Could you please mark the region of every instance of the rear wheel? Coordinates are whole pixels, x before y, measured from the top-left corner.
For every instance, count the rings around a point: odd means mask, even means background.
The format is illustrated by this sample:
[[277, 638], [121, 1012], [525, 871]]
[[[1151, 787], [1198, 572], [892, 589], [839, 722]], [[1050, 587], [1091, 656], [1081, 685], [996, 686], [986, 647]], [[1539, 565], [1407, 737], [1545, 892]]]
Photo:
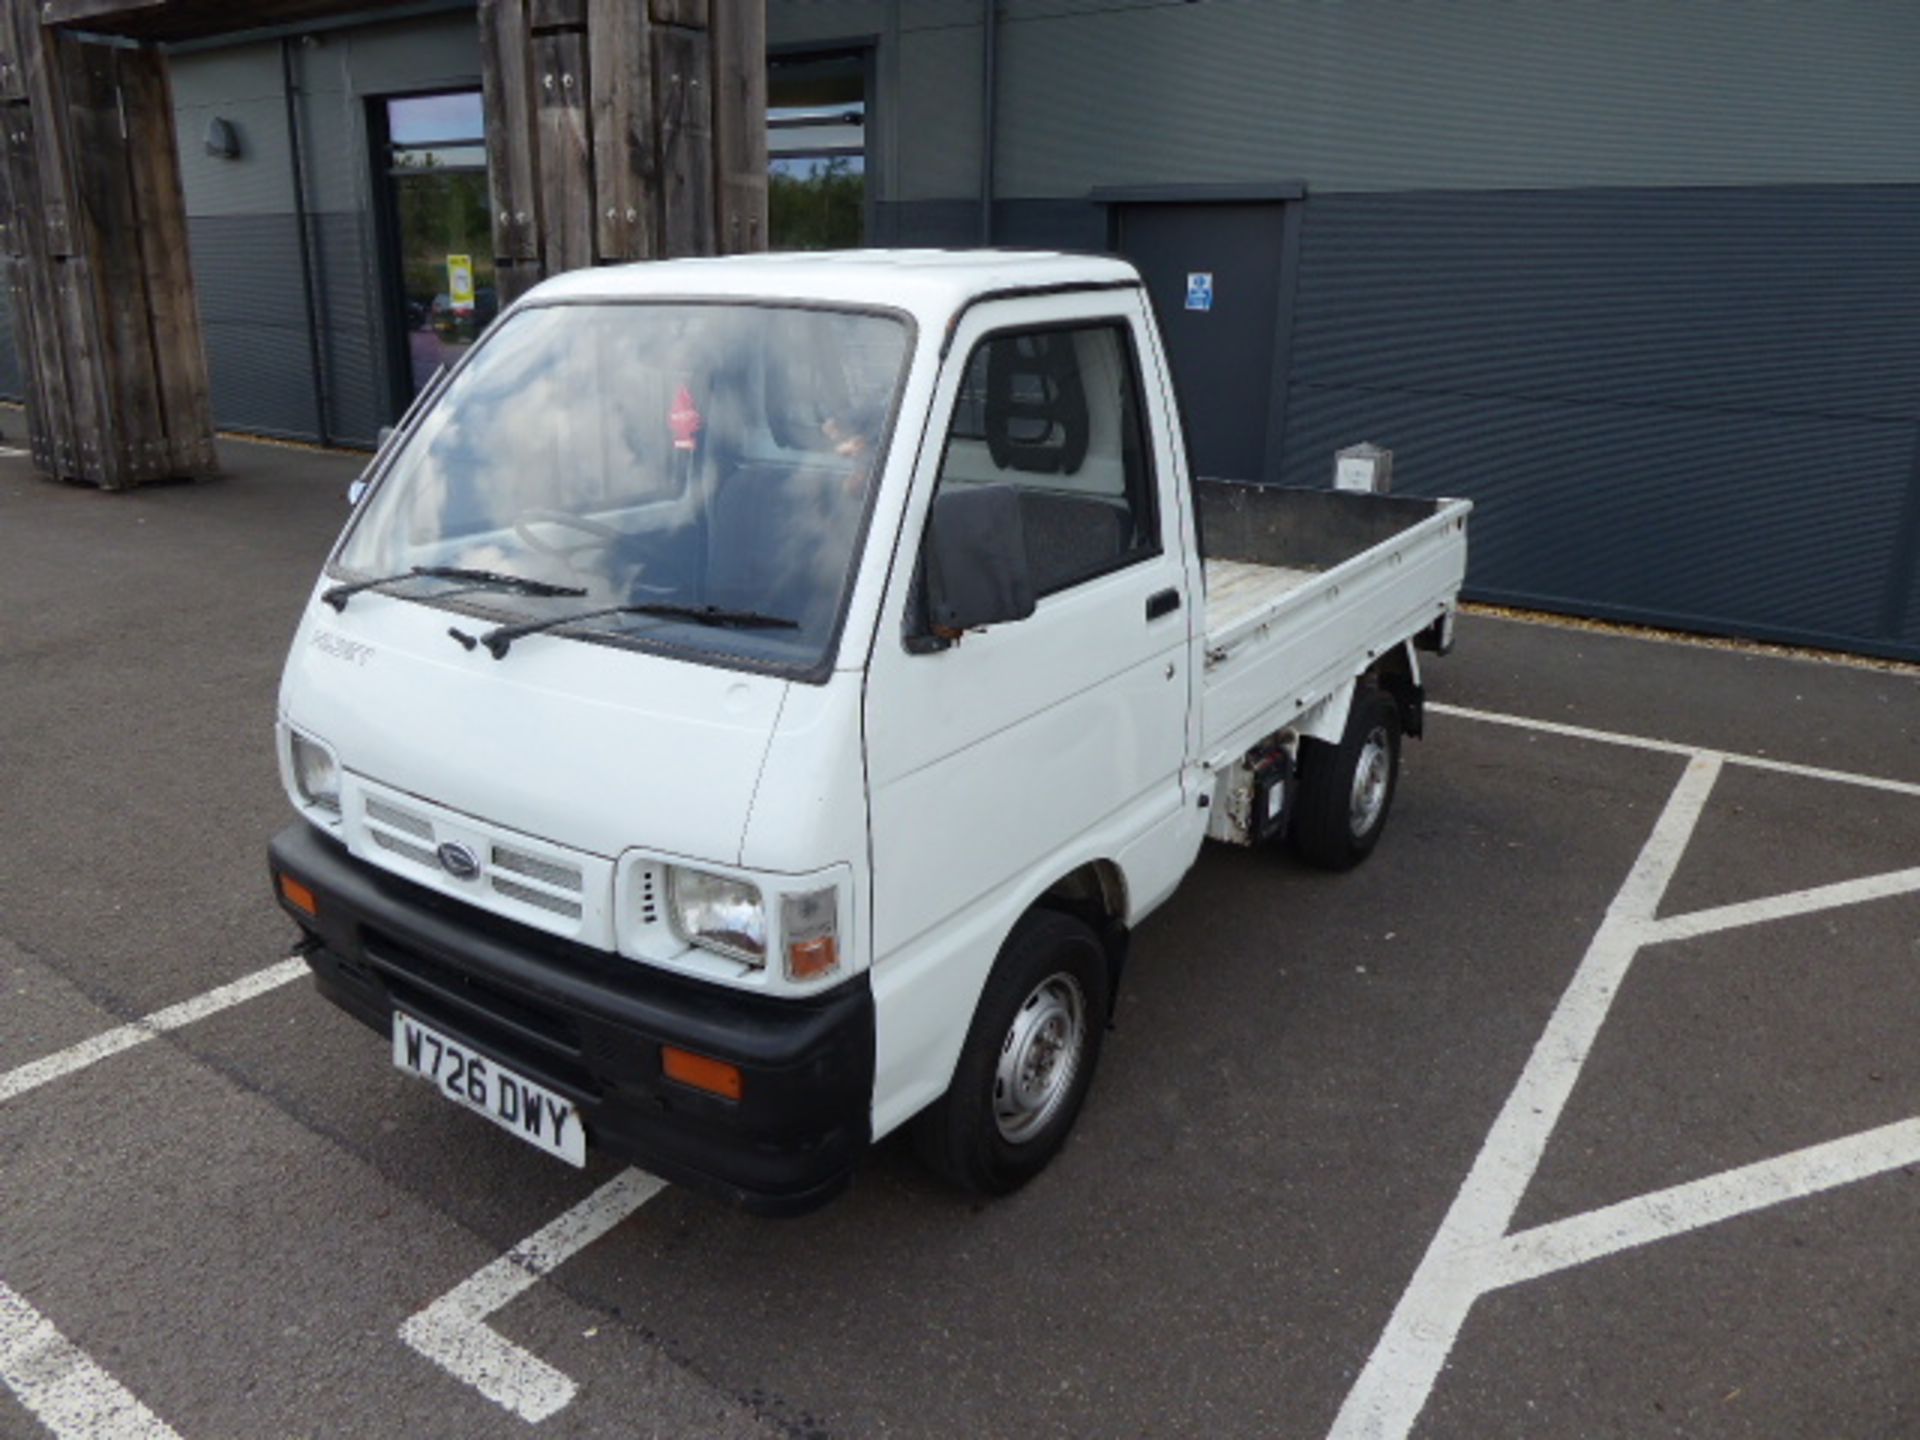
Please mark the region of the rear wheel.
[[1314, 865], [1333, 870], [1351, 869], [1370, 854], [1385, 826], [1397, 782], [1403, 727], [1398, 704], [1393, 697], [1369, 685], [1356, 690], [1342, 740], [1337, 746], [1311, 740], [1301, 741], [1299, 796], [1292, 829], [1292, 844], [1301, 858]]
[[922, 1159], [941, 1176], [973, 1194], [1009, 1194], [1039, 1173], [1063, 1146], [1090, 1084], [1099, 1055], [1108, 1008], [1106, 956], [1094, 931], [1079, 919], [1059, 912], [1036, 909], [1020, 921], [1004, 945], [986, 984], [948, 1092], [917, 1119], [914, 1138]]

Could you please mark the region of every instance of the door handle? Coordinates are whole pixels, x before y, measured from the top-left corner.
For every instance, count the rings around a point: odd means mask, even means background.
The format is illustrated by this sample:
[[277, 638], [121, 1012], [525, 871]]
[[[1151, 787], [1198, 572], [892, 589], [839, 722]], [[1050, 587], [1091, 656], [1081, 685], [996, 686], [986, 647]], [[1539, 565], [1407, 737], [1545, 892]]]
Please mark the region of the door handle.
[[1180, 595], [1177, 589], [1169, 588], [1155, 594], [1147, 599], [1145, 608], [1147, 621], [1151, 621], [1179, 610], [1181, 603]]

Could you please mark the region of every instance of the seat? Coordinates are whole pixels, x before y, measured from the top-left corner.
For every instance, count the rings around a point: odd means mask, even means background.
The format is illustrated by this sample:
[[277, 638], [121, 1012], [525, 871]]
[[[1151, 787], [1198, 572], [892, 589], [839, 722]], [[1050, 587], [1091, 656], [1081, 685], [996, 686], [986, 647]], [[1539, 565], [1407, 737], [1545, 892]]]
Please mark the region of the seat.
[[1019, 492], [1030, 574], [1036, 594], [1048, 594], [1113, 565], [1127, 550], [1128, 513], [1121, 502], [1102, 497], [1021, 486]]
[[825, 465], [794, 466], [775, 462], [741, 462], [723, 478], [709, 512], [705, 601], [720, 607], [752, 609], [796, 620], [805, 632], [818, 636], [833, 623], [862, 502], [858, 493], [848, 494], [845, 470]]

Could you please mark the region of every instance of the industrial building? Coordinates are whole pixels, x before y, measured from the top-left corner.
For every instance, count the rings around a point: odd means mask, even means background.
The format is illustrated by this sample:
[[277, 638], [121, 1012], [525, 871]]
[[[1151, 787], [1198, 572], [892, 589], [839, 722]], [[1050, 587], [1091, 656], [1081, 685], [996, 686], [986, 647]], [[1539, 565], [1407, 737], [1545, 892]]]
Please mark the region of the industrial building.
[[[1252, 0], [768, 0], [772, 243], [1118, 248], [1146, 272], [1180, 381], [1197, 473], [1296, 484], [1326, 483], [1336, 448], [1366, 440], [1393, 450], [1396, 488], [1478, 501], [1469, 595], [1494, 602], [1920, 660], [1920, 7], [1851, 0], [1764, 7], [1727, 0], [1458, 0], [1444, 4]], [[497, 309], [475, 6], [432, 3], [376, 7], [311, 26], [236, 33], [169, 46], [168, 62], [215, 423], [231, 431], [363, 446], [402, 410], [424, 377], [468, 346]], [[0, 343], [0, 395], [23, 390], [13, 345]]]

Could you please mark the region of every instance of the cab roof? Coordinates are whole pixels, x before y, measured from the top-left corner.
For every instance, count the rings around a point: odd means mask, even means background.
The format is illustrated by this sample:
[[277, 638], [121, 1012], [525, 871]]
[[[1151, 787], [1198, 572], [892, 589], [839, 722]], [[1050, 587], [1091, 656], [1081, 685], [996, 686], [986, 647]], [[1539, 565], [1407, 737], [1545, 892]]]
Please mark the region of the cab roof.
[[1141, 277], [1131, 263], [1111, 256], [1038, 251], [901, 249], [761, 254], [679, 259], [573, 270], [543, 282], [529, 293], [528, 300], [628, 299], [684, 296], [795, 300], [898, 307], [935, 324], [989, 293], [1012, 290], [1139, 285]]

